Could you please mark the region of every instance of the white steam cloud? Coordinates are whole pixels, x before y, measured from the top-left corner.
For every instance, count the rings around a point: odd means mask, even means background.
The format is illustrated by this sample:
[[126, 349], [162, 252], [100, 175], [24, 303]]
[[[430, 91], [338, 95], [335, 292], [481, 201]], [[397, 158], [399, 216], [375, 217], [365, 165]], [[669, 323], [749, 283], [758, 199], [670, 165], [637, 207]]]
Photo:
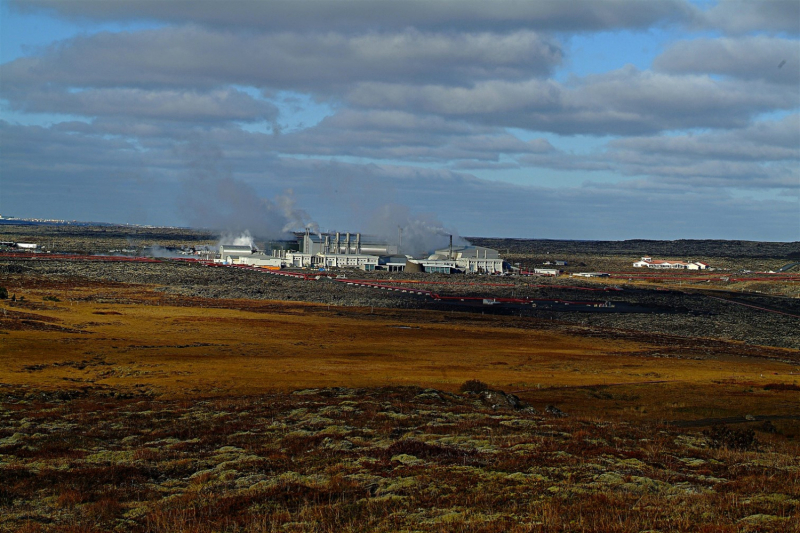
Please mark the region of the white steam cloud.
[[160, 258], [178, 258], [183, 256], [176, 251], [155, 244], [150, 246], [143, 249], [141, 255], [145, 257]]
[[183, 194], [179, 200], [179, 207], [183, 216], [191, 226], [217, 230], [225, 236], [240, 237], [247, 232], [251, 235], [250, 239], [276, 239], [288, 237], [288, 232], [308, 228], [318, 233], [318, 226], [305, 211], [298, 209], [291, 188], [272, 199], [260, 197], [254, 187], [230, 175], [230, 171], [221, 166], [224, 162], [223, 155], [219, 149], [189, 145], [182, 148], [192, 171], [183, 183]]
[[[394, 204], [386, 204], [375, 210], [368, 223], [368, 231], [392, 244], [400, 244], [400, 253], [415, 256], [425, 255], [449, 245], [449, 236], [453, 235], [453, 245], [469, 245], [468, 241], [459, 236], [457, 230], [445, 226], [435, 215], [426, 213], [420, 214], [415, 214], [406, 206]], [[402, 232], [402, 244], [400, 241]]]
[[[271, 199], [260, 197], [253, 186], [231, 176], [229, 171], [220, 165], [225, 162], [220, 149], [187, 145], [183, 149], [192, 172], [184, 182], [184, 193], [179, 202], [182, 213], [191, 226], [218, 230], [222, 236], [218, 244], [248, 245], [254, 248], [256, 239], [269, 240], [291, 238], [290, 232], [307, 229], [319, 234], [319, 226], [306, 211], [298, 208], [292, 190], [288, 189]], [[400, 253], [417, 257], [447, 246], [452, 234], [454, 246], [470, 244], [453, 228], [447, 227], [432, 213], [414, 213], [406, 206], [386, 203], [366, 217], [364, 231], [391, 244], [400, 245]]]
[[218, 242], [218, 247], [222, 245], [247, 246], [251, 248], [255, 248], [255, 240], [250, 231], [246, 230], [237, 235], [230, 233], [222, 233]]

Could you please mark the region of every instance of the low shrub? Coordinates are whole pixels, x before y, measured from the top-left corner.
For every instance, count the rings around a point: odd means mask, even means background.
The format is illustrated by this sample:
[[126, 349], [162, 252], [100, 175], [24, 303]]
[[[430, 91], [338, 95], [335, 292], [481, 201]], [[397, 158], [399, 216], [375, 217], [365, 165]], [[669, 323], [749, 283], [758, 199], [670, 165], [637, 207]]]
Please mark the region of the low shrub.
[[736, 450], [751, 450], [756, 448], [757, 444], [754, 431], [750, 429], [732, 429], [726, 426], [715, 426], [702, 432], [708, 441], [710, 447], [715, 448], [726, 448]]
[[788, 391], [800, 391], [800, 386], [796, 384], [780, 383], [769, 383], [762, 388], [765, 390]]
[[437, 445], [414, 440], [403, 440], [393, 443], [386, 451], [387, 458], [397, 455], [404, 454], [411, 455], [418, 458], [435, 461], [444, 464], [479, 465], [483, 462], [478, 452], [474, 451], [466, 451], [454, 447]]
[[485, 383], [481, 381], [476, 379], [472, 379], [465, 382], [461, 385], [459, 390], [463, 393], [468, 392], [478, 392], [489, 391], [490, 387]]

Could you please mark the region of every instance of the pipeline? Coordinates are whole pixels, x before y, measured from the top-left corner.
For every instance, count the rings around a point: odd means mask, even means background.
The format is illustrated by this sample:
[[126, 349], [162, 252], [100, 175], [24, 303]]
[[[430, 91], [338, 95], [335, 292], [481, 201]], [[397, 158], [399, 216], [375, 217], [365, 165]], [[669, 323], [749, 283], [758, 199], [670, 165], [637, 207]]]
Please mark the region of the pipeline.
[[726, 299], [718, 297], [707, 295], [706, 297], [716, 300], [734, 304], [746, 307], [752, 308], [763, 311], [788, 316], [795, 318], [800, 318], [800, 315], [795, 315], [793, 314], [753, 305], [733, 300]]
[[81, 261], [108, 262], [127, 262], [150, 263], [159, 263], [163, 260], [144, 257], [116, 256], [86, 255], [49, 253], [45, 254], [39, 253], [1, 253], [0, 258], [39, 260]]

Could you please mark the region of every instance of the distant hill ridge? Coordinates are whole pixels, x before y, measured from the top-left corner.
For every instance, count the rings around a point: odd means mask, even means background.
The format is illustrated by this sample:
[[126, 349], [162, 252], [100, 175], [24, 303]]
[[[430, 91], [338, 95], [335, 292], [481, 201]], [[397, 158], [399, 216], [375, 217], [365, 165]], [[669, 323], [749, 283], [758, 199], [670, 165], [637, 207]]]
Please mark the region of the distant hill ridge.
[[708, 239], [698, 240], [684, 239], [668, 241], [639, 239], [619, 241], [593, 241], [472, 237], [466, 237], [470, 242], [476, 245], [494, 248], [504, 253], [531, 254], [586, 254], [667, 257], [770, 257], [800, 258], [800, 241], [790, 242], [769, 242], [734, 240], [718, 240]]

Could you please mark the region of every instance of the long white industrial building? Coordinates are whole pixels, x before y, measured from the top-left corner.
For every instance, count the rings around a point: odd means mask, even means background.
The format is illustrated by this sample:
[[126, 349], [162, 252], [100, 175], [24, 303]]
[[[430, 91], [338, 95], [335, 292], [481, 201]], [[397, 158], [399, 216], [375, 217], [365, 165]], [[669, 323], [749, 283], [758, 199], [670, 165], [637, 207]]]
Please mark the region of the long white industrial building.
[[307, 231], [298, 240], [298, 251], [275, 250], [269, 255], [254, 250], [249, 246], [221, 245], [218, 262], [229, 264], [241, 264], [275, 269], [284, 267], [305, 268], [357, 268], [367, 271], [382, 269], [392, 271], [409, 270], [434, 273], [452, 273], [456, 272], [496, 274], [503, 272], [504, 263], [497, 250], [476, 246], [452, 246], [452, 237], [450, 247], [436, 251], [427, 258], [421, 259], [398, 255], [398, 246], [373, 241], [362, 241], [361, 234], [342, 233], [315, 235]]

